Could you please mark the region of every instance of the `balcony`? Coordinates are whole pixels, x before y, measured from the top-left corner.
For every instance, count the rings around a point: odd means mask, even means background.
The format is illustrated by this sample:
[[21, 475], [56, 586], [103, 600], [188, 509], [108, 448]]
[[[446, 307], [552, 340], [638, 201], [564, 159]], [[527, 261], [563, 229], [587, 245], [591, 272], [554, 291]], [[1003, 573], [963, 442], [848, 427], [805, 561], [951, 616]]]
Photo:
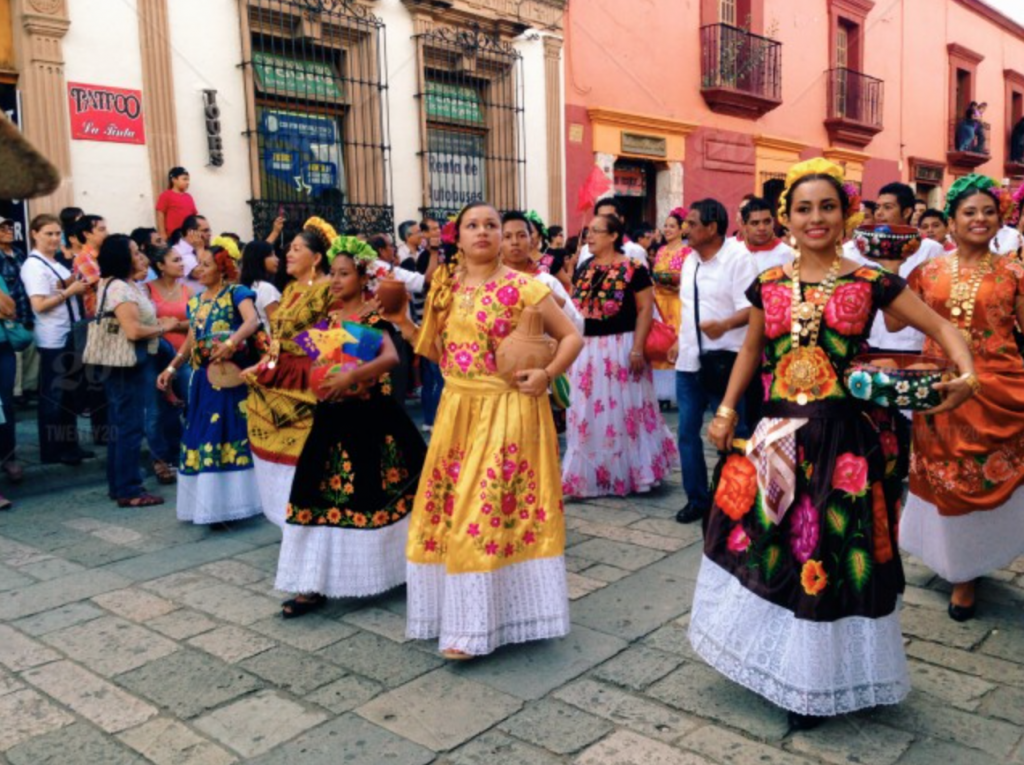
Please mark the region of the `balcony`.
[[884, 82], [848, 68], [836, 68], [828, 71], [828, 94], [826, 128], [833, 143], [842, 142], [858, 148], [865, 148], [883, 128], [883, 108]]
[[726, 24], [715, 24], [701, 27], [702, 62], [702, 94], [710, 109], [718, 113], [756, 119], [781, 105], [781, 43]]
[[970, 171], [988, 162], [991, 158], [991, 127], [989, 123], [977, 121], [968, 121], [962, 118], [957, 118], [949, 121], [949, 139], [947, 153], [947, 160], [950, 166], [958, 169]]

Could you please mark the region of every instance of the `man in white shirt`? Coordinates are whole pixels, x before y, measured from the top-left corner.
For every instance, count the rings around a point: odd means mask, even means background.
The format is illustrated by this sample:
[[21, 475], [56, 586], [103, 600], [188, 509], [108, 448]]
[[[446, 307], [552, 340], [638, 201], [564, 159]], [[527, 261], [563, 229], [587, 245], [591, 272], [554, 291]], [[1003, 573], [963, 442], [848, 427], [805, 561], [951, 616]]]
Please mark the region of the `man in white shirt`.
[[212, 237], [212, 230], [206, 218], [200, 215], [193, 215], [186, 218], [182, 225], [182, 238], [171, 248], [182, 256], [184, 268], [184, 283], [191, 289], [194, 294], [201, 294], [205, 288], [195, 277], [194, 272], [198, 266], [199, 256], [209, 248]]
[[415, 270], [416, 260], [422, 239], [422, 235], [418, 223], [412, 220], [407, 220], [400, 224], [398, 230], [398, 236], [400, 241], [397, 252], [397, 263], [407, 270]]
[[431, 259], [424, 273], [403, 268], [398, 265], [399, 261], [393, 244], [389, 235], [385, 234], [379, 234], [371, 237], [368, 242], [380, 256], [368, 267], [367, 272], [371, 279], [368, 287], [371, 293], [376, 291], [376, 279], [390, 276], [404, 283], [407, 291], [411, 297], [423, 292], [426, 285], [430, 283], [434, 271], [438, 265], [437, 258]]
[[[613, 197], [607, 197], [597, 201], [594, 208], [594, 215], [608, 215], [616, 218], [625, 226], [625, 220], [620, 203]], [[643, 247], [633, 241], [626, 241], [623, 246], [623, 253], [632, 260], [646, 267], [649, 267], [647, 252]], [[577, 263], [577, 269], [593, 257], [589, 249], [589, 245], [584, 245]]]
[[[681, 524], [700, 520], [711, 506], [708, 476], [701, 433], [705, 412], [718, 408], [727, 383], [732, 361], [743, 344], [751, 306], [745, 292], [759, 275], [755, 264], [744, 249], [723, 247], [728, 218], [727, 210], [717, 200], [707, 199], [692, 204], [687, 219], [690, 229], [689, 245], [695, 251], [684, 262], [680, 280], [681, 322], [678, 343], [669, 353], [669, 360], [675, 362], [679, 417], [678, 444], [681, 458], [683, 485], [689, 502], [675, 517]], [[746, 431], [742, 403], [737, 434], [742, 438]]]
[[742, 240], [736, 240], [733, 246], [743, 249], [754, 261], [759, 274], [772, 267], [784, 265], [793, 260], [793, 250], [775, 235], [775, 221], [770, 203], [759, 197], [753, 197], [741, 208], [741, 224]]

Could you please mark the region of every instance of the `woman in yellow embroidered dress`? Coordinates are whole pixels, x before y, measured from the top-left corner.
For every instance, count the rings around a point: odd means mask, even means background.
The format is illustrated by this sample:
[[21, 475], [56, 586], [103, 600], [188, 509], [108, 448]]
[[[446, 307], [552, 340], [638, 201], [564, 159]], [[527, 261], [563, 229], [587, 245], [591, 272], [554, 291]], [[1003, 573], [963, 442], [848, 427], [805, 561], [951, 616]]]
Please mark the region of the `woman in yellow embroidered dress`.
[[[565, 533], [557, 437], [546, 391], [550, 381], [566, 370], [583, 346], [578, 333], [541, 282], [503, 266], [499, 258], [502, 226], [499, 214], [487, 203], [474, 203], [461, 211], [455, 225], [459, 254], [459, 266], [437, 269], [415, 350], [437, 359], [446, 382], [412, 513], [407, 550], [407, 636], [418, 639], [436, 638], [445, 657], [459, 659], [490, 653], [500, 645], [563, 636], [570, 628], [564, 554]], [[517, 373], [511, 382], [497, 374], [495, 351], [516, 327], [524, 308], [536, 305], [542, 313], [545, 332], [559, 342], [554, 360], [546, 366]], [[411, 338], [415, 331], [403, 312], [384, 316]]]
[[[957, 410], [929, 418], [914, 415], [910, 479], [910, 492], [900, 525], [900, 544], [954, 586], [948, 610], [950, 617], [961, 622], [975, 615], [975, 579], [1010, 564], [1024, 552], [1024, 402], [1024, 366], [1013, 335], [1015, 324], [1024, 325], [1024, 267], [1012, 256], [992, 255], [988, 246], [1001, 224], [1001, 208], [1008, 195], [991, 179], [976, 174], [959, 179], [949, 190], [946, 213], [957, 238], [958, 250], [920, 265], [910, 276], [910, 285], [935, 311], [955, 324], [968, 340], [981, 386], [980, 393]], [[936, 356], [945, 355], [933, 341], [927, 339], [923, 353]]]
[[257, 366], [246, 370], [245, 376], [250, 384], [248, 400], [248, 428], [257, 481], [265, 516], [279, 527], [284, 527], [287, 505], [297, 462], [311, 428], [317, 399], [312, 391], [309, 378], [311, 366], [310, 358], [292, 339], [326, 317], [331, 301], [326, 252], [337, 235], [330, 225], [318, 218], [311, 218], [292, 242], [286, 258], [287, 273], [295, 279], [286, 287], [270, 322], [271, 350]]
[[[679, 289], [682, 266], [686, 258], [692, 251], [685, 243], [684, 226], [688, 210], [676, 207], [667, 217], [663, 229], [665, 243], [656, 253], [651, 273], [654, 284], [654, 300], [661, 320], [672, 327], [679, 334], [681, 320], [681, 303]], [[675, 365], [668, 362], [652, 362], [656, 396], [659, 402], [676, 403]]]

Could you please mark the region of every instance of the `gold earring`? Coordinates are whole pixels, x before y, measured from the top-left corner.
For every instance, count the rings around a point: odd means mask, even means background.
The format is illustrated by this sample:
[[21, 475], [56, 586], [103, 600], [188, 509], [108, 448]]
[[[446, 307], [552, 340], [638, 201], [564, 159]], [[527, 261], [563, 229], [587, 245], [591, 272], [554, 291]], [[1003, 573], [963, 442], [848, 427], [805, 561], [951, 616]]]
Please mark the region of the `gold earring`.
[[835, 248], [836, 250], [836, 254], [838, 258], [842, 258], [844, 256], [843, 241], [842, 236], [836, 240]]

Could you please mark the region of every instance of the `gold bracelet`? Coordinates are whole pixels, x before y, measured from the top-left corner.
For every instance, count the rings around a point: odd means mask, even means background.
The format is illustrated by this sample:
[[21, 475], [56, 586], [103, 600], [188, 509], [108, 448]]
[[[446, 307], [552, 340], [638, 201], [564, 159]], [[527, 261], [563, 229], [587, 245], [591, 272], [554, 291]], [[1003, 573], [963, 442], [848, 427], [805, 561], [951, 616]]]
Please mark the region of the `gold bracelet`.
[[739, 418], [739, 415], [737, 411], [724, 405], [720, 405], [716, 410], [715, 417], [718, 417], [729, 420], [733, 422], [738, 422]]
[[224, 341], [224, 345], [228, 346], [229, 348], [234, 349], [236, 344], [235, 343], [234, 338], [230, 337]]
[[959, 379], [967, 383], [971, 389], [972, 395], [976, 395], [982, 390], [982, 384], [974, 372], [962, 374]]
[[173, 364], [169, 364], [165, 371], [171, 375], [173, 375], [172, 376], [176, 374], [178, 370]]

